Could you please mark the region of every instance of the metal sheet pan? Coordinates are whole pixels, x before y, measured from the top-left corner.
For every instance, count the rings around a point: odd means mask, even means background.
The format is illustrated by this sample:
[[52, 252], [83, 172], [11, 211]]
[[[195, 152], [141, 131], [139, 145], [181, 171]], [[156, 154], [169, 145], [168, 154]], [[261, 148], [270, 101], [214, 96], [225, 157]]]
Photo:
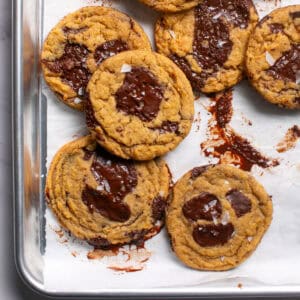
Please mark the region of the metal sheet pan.
[[14, 211], [15, 233], [15, 253], [16, 265], [20, 275], [28, 285], [40, 293], [52, 296], [73, 296], [95, 297], [104, 299], [121, 297], [128, 298], [171, 298], [226, 297], [273, 296], [291, 296], [300, 295], [300, 285], [294, 284], [267, 285], [256, 282], [242, 289], [238, 289], [229, 283], [239, 278], [228, 278], [226, 287], [221, 281], [203, 282], [197, 286], [189, 287], [182, 284], [175, 287], [161, 287], [137, 289], [133, 286], [126, 288], [116, 288], [82, 291], [50, 289], [46, 286], [44, 272], [45, 264], [44, 257], [46, 246], [45, 220], [44, 179], [41, 175], [46, 173], [47, 139], [47, 100], [42, 92], [42, 83], [39, 62], [39, 56], [43, 34], [44, 19], [43, 12], [44, 1], [51, 0], [13, 0], [13, 31], [14, 35], [13, 44], [13, 131], [13, 153]]

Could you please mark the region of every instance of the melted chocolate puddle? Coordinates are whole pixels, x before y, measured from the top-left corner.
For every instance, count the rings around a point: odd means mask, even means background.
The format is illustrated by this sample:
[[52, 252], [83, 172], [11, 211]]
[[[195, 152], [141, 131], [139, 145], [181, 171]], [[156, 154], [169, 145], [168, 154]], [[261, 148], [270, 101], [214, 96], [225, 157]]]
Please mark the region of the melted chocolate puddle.
[[[266, 168], [272, 166], [276, 166], [280, 163], [277, 160], [268, 158], [261, 154], [258, 150], [254, 148], [248, 140], [239, 135], [228, 125], [232, 116], [232, 89], [229, 89], [220, 95], [212, 99], [216, 104], [209, 108], [212, 115], [209, 128], [210, 132], [210, 138], [201, 144], [201, 148], [203, 152], [207, 157], [212, 156], [220, 159], [221, 162], [232, 163], [249, 172], [254, 164], [258, 165], [263, 168]], [[214, 151], [209, 151], [211, 147]], [[230, 158], [229, 162], [225, 160]], [[216, 145], [212, 144], [215, 142]]]
[[60, 58], [53, 61], [45, 60], [42, 61], [47, 67], [50, 71], [56, 73], [60, 74], [60, 78], [65, 82], [76, 92], [79, 97], [84, 98], [86, 88], [90, 78], [91, 74], [86, 65], [86, 61], [89, 54], [88, 49], [83, 45], [67, 43], [65, 46], [63, 55]]
[[249, 18], [249, 10], [250, 2], [247, 0], [234, 0], [230, 1], [226, 0], [206, 0], [194, 9], [195, 23], [193, 46], [192, 47], [193, 51], [192, 55], [202, 69], [201, 73], [194, 72], [188, 62], [184, 57], [180, 57], [176, 54], [171, 54], [170, 57], [183, 71], [191, 83], [194, 89], [199, 90], [205, 85], [206, 80], [220, 70], [228, 58], [232, 50], [233, 43], [230, 39], [230, 35], [229, 28], [230, 24], [236, 27], [245, 28], [248, 26]]
[[143, 67], [142, 67], [132, 67], [132, 70], [130, 72], [126, 73], [124, 81], [121, 87], [117, 91], [115, 95], [117, 109], [122, 111], [129, 115], [134, 115], [138, 117], [143, 121], [147, 122], [153, 120], [157, 116], [159, 109], [161, 101], [163, 100], [164, 88], [158, 81], [154, 74], [148, 69]]

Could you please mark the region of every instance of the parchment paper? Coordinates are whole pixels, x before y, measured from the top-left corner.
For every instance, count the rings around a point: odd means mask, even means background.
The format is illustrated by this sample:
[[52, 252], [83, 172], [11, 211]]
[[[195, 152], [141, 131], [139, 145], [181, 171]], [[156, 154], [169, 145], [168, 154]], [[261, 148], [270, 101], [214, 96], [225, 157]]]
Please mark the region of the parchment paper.
[[[278, 153], [274, 147], [284, 136], [288, 128], [294, 125], [300, 125], [300, 112], [283, 110], [264, 101], [250, 86], [246, 80], [234, 87], [233, 98], [234, 114], [231, 123], [236, 132], [247, 138], [260, 151], [280, 160], [280, 166], [264, 170], [254, 165], [251, 172], [265, 187], [268, 193], [273, 196], [274, 210], [273, 222], [255, 253], [244, 263], [234, 270], [223, 272], [200, 272], [185, 267], [172, 253], [165, 231], [145, 243], [146, 252], [151, 254], [148, 261], [140, 264], [143, 269], [134, 273], [117, 272], [107, 267], [126, 263], [126, 255], [93, 260], [87, 259], [87, 253], [93, 248], [83, 242], [77, 240], [62, 231], [51, 211], [46, 210], [46, 235], [47, 245], [44, 257], [44, 279], [46, 288], [55, 291], [102, 291], [106, 289], [137, 289], [161, 287], [170, 288], [183, 287], [200, 291], [204, 287], [224, 288], [237, 287], [240, 282], [244, 288], [263, 286], [300, 286], [300, 161], [299, 157], [300, 141], [295, 148], [283, 153]], [[200, 143], [206, 139], [207, 123], [210, 115], [205, 108], [211, 101], [202, 95], [195, 103], [195, 121], [189, 135], [176, 150], [165, 156], [175, 181], [192, 167], [219, 161], [205, 157], [201, 152]], [[77, 137], [87, 133], [83, 115], [61, 104], [43, 82], [43, 92], [47, 99], [47, 165], [61, 146]], [[63, 16], [81, 7], [91, 5], [100, 5], [102, 1], [82, 0], [44, 0], [44, 37]], [[152, 25], [159, 14], [133, 0], [111, 1], [115, 7], [127, 13], [141, 23], [153, 41]], [[276, 7], [294, 4], [299, 4], [299, 0], [272, 1], [255, 0], [256, 6], [261, 17]], [[252, 126], [247, 123], [246, 119], [251, 120]], [[136, 260], [128, 263], [135, 264]], [[199, 112], [201, 120], [197, 117]]]

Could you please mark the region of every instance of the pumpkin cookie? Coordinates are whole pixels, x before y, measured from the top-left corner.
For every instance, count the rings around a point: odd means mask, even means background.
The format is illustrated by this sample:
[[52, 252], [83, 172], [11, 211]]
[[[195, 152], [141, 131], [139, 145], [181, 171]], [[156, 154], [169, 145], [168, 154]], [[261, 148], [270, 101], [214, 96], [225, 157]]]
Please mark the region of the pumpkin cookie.
[[170, 235], [172, 247], [179, 259], [192, 268], [203, 270], [227, 270], [233, 268], [245, 260], [256, 248], [270, 224], [272, 217], [272, 201], [264, 189], [249, 173], [227, 165], [211, 165], [195, 168], [187, 173], [175, 184], [171, 201], [167, 209], [167, 229]]
[[277, 9], [272, 12], [260, 22], [251, 36], [246, 54], [246, 65], [248, 76], [252, 84], [263, 97], [270, 102], [286, 108], [295, 109], [300, 109], [300, 4], [293, 6], [289, 6]]
[[80, 9], [68, 15], [59, 22], [51, 31], [45, 41], [41, 55], [44, 78], [50, 87], [64, 103], [78, 110], [83, 110], [86, 93], [86, 87], [91, 76], [99, 64], [107, 58], [120, 52], [133, 49], [140, 49], [151, 50], [150, 42], [142, 28], [130, 17], [114, 9], [100, 6], [93, 6]]
[[205, 0], [193, 9], [185, 12], [174, 14], [167, 14], [163, 16], [157, 21], [155, 31], [155, 38], [158, 51], [172, 59], [184, 72], [190, 81], [194, 89], [206, 93], [218, 92], [234, 85], [242, 79], [244, 60], [247, 43], [250, 33], [258, 21], [258, 16], [254, 5], [251, 0], [235, 0], [231, 1], [221, 0]]
[[141, 0], [139, 1], [147, 5], [156, 10], [164, 12], [176, 12], [186, 10], [195, 7], [202, 0], [171, 0], [167, 1], [163, 0]]
[[135, 50], [124, 52], [108, 59], [100, 65], [99, 69], [93, 74], [87, 89], [89, 93], [89, 103], [86, 107], [87, 123], [90, 130], [96, 137], [98, 143], [112, 153], [125, 159], [147, 160], [162, 155], [176, 147], [190, 131], [194, 112], [193, 101], [193, 95], [191, 87], [183, 72], [168, 58], [153, 52]]
[[169, 188], [170, 176], [167, 166], [162, 160], [139, 163], [118, 158], [111, 155], [99, 147], [94, 139], [89, 135], [67, 144], [59, 150], [54, 158], [47, 176], [46, 189], [46, 195], [50, 207], [57, 217], [60, 223], [77, 237], [83, 239], [100, 248], [108, 248], [114, 245], [119, 245], [142, 241], [156, 234], [163, 224], [164, 210]]

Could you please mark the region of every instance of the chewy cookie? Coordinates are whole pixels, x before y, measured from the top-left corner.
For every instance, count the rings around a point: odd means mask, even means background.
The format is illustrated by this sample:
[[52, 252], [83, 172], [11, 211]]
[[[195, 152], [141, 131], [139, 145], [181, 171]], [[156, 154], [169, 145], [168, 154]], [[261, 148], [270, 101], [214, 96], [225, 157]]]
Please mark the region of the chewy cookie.
[[164, 210], [169, 188], [170, 176], [167, 166], [162, 160], [139, 163], [114, 157], [99, 147], [94, 139], [89, 135], [67, 144], [58, 151], [53, 160], [47, 176], [46, 189], [46, 196], [50, 207], [57, 217], [60, 223], [77, 237], [83, 239], [100, 248], [108, 248], [114, 245], [121, 245], [145, 240], [158, 233], [163, 224]]
[[234, 85], [241, 80], [243, 71], [244, 59], [247, 44], [250, 33], [258, 21], [258, 16], [254, 5], [251, 0], [205, 0], [193, 9], [182, 13], [164, 15], [157, 21], [155, 31], [155, 38], [158, 51], [172, 59], [184, 72], [190, 81], [194, 89], [206, 93], [218, 92]]
[[203, 270], [227, 270], [233, 268], [245, 260], [256, 248], [270, 224], [272, 217], [272, 201], [264, 189], [251, 175], [246, 172], [227, 165], [211, 165], [195, 168], [187, 173], [175, 184], [171, 201], [167, 209], [167, 217], [166, 222], [172, 246], [179, 259], [192, 268]]
[[90, 130], [96, 137], [98, 143], [112, 153], [125, 159], [147, 160], [162, 155], [176, 147], [190, 131], [194, 111], [192, 90], [190, 84], [180, 69], [168, 58], [153, 52], [135, 50], [124, 52], [107, 59], [92, 76], [87, 89], [89, 93], [89, 102], [86, 107], [87, 125]]
[[251, 36], [246, 54], [246, 67], [249, 78], [252, 84], [263, 97], [270, 102], [278, 105], [282, 107], [293, 109], [300, 109], [300, 4], [293, 6], [289, 6], [277, 9], [261, 20]]
[[163, 0], [138, 0], [141, 2], [147, 5], [156, 10], [164, 12], [176, 12], [189, 9], [195, 7], [202, 0], [167, 0], [169, 1]]
[[142, 28], [130, 17], [114, 9], [100, 6], [93, 6], [80, 9], [68, 15], [57, 24], [51, 31], [45, 41], [41, 55], [43, 72], [46, 81], [50, 87], [64, 103], [78, 110], [83, 110], [86, 93], [85, 89], [92, 74], [103, 60], [122, 51], [134, 49], [140, 49], [151, 50], [150, 42]]

